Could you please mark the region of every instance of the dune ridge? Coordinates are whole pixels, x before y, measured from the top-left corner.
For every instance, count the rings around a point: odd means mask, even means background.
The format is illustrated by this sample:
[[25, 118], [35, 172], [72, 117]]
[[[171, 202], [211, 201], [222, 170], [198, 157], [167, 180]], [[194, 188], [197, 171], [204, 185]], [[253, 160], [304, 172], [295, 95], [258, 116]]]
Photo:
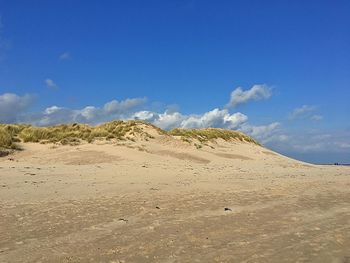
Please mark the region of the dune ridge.
[[175, 129], [168, 131], [163, 130], [154, 125], [143, 121], [135, 120], [124, 121], [118, 120], [94, 126], [76, 123], [42, 127], [37, 127], [26, 124], [0, 124], [0, 151], [7, 152], [10, 150], [20, 149], [18, 142], [53, 143], [67, 145], [77, 145], [81, 143], [91, 143], [97, 140], [122, 141], [150, 140], [160, 136], [180, 137], [182, 141], [192, 144], [198, 148], [202, 147], [208, 142], [218, 139], [222, 139], [226, 141], [233, 140], [237, 140], [256, 144], [260, 144], [250, 137], [240, 132], [216, 128], [196, 129]]

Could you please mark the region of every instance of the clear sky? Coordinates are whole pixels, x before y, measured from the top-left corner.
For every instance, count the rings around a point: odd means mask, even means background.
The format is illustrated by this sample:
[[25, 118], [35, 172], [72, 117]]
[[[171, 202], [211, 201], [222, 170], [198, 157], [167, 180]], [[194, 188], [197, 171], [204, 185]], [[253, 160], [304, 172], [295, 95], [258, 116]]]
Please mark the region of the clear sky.
[[46, 125], [79, 121], [93, 124], [117, 118], [130, 119], [144, 119], [166, 129], [177, 127], [219, 127], [242, 130], [256, 138], [270, 148], [298, 159], [319, 163], [328, 162], [350, 162], [350, 1], [345, 0], [275, 1], [190, 1], [67, 1], [33, 1], [0, 0], [0, 122], [27, 122], [37, 125]]

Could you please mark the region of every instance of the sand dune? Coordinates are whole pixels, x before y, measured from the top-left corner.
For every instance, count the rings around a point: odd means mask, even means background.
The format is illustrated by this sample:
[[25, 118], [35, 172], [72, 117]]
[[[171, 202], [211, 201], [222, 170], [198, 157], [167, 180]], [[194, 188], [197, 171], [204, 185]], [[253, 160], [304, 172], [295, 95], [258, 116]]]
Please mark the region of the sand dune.
[[151, 138], [136, 135], [132, 141], [98, 140], [92, 143], [83, 142], [75, 146], [56, 144], [20, 143], [23, 150], [0, 159], [0, 262], [348, 262], [350, 258], [350, 167], [312, 165], [288, 158], [251, 142], [218, 139], [202, 142], [194, 140], [190, 142], [182, 140], [180, 136], [171, 136], [157, 132], [148, 127]]

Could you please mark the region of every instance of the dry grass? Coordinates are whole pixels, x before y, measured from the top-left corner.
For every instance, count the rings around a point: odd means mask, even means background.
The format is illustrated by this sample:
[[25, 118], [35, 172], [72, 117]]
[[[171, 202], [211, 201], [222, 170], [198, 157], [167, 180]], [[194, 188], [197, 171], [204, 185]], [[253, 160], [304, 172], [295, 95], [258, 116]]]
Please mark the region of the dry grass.
[[13, 139], [10, 133], [3, 128], [1, 126], [0, 131], [0, 147], [5, 148], [12, 148], [13, 146]]
[[181, 136], [182, 140], [191, 144], [195, 140], [201, 144], [193, 143], [199, 149], [207, 142], [220, 138], [226, 141], [236, 140], [258, 144], [254, 139], [242, 133], [228, 130], [211, 128], [205, 129], [174, 129], [167, 132], [151, 124], [140, 121], [131, 120], [133, 121], [114, 121], [95, 126], [75, 123], [73, 124], [67, 124], [45, 127], [38, 127], [22, 124], [0, 124], [0, 150], [3, 154], [14, 149], [18, 149], [16, 142], [56, 143], [64, 145], [77, 145], [84, 141], [90, 143], [96, 140], [114, 140], [118, 141], [122, 140], [135, 141], [138, 139], [147, 141], [154, 138], [152, 134], [155, 132], [161, 135]]
[[153, 125], [140, 121], [115, 121], [96, 126], [92, 126], [84, 124], [67, 124], [45, 127], [37, 127], [29, 125], [13, 124], [0, 124], [0, 148], [9, 149], [15, 148], [14, 142], [19, 141], [28, 142], [51, 143], [57, 143], [74, 145], [79, 144], [82, 140], [90, 143], [96, 140], [102, 139], [111, 140], [113, 139], [118, 140], [128, 140], [135, 141], [135, 137], [147, 140], [154, 138], [153, 136], [146, 131], [147, 127], [155, 129], [160, 134], [166, 133], [164, 131]]
[[20, 141], [16, 135], [26, 126], [20, 125], [6, 125], [0, 124], [0, 157], [6, 155], [11, 152], [11, 151], [16, 149], [20, 149], [20, 147], [15, 143]]
[[257, 141], [250, 137], [240, 132], [216, 128], [194, 129], [181, 129], [177, 128], [170, 131], [169, 134], [175, 136], [181, 136], [182, 140], [188, 142], [193, 139], [198, 141], [201, 143], [203, 143], [217, 139], [222, 139], [226, 141], [234, 140], [238, 140], [244, 142], [248, 142], [260, 145]]

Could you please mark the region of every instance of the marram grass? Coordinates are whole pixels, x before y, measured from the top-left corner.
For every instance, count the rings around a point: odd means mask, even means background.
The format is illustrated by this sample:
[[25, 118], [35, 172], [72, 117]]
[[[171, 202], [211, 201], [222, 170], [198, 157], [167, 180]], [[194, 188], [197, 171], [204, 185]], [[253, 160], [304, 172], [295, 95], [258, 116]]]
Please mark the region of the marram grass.
[[183, 129], [177, 128], [170, 131], [169, 132], [170, 135], [177, 136], [181, 136], [182, 140], [187, 142], [191, 139], [193, 139], [197, 140], [202, 143], [217, 139], [222, 139], [226, 141], [234, 140], [238, 140], [244, 142], [248, 142], [260, 145], [257, 141], [250, 137], [240, 132], [236, 131], [229, 130], [217, 128], [192, 129]]
[[105, 139], [109, 140], [113, 139], [120, 140], [134, 140], [133, 136], [138, 136], [146, 140], [152, 139], [154, 137], [143, 129], [145, 125], [153, 128], [160, 134], [165, 134], [166, 132], [153, 125], [140, 121], [113, 121], [96, 126], [92, 126], [84, 124], [80, 124], [76, 123], [72, 124], [66, 124], [44, 127], [37, 127], [29, 125], [19, 124], [0, 124], [0, 148], [5, 149], [17, 149], [16, 142], [54, 143], [69, 144], [73, 145], [78, 144], [82, 141], [91, 142], [97, 139]]
[[[0, 124], [0, 152], [18, 149], [17, 142], [55, 143], [76, 145], [84, 141], [90, 143], [96, 140], [102, 139], [107, 140], [124, 140], [135, 141], [135, 136], [147, 140], [155, 138], [144, 128], [150, 128], [154, 130], [159, 134], [174, 136], [180, 136], [182, 140], [191, 143], [195, 140], [202, 144], [203, 143], [220, 138], [226, 141], [233, 140], [238, 140], [251, 143], [260, 144], [250, 137], [240, 132], [222, 129], [211, 128], [203, 129], [174, 129], [167, 132], [151, 124], [142, 121], [134, 120], [129, 121], [114, 121], [95, 126], [75, 123], [44, 127], [39, 127], [23, 124]], [[195, 143], [196, 147], [201, 148], [200, 144]]]

